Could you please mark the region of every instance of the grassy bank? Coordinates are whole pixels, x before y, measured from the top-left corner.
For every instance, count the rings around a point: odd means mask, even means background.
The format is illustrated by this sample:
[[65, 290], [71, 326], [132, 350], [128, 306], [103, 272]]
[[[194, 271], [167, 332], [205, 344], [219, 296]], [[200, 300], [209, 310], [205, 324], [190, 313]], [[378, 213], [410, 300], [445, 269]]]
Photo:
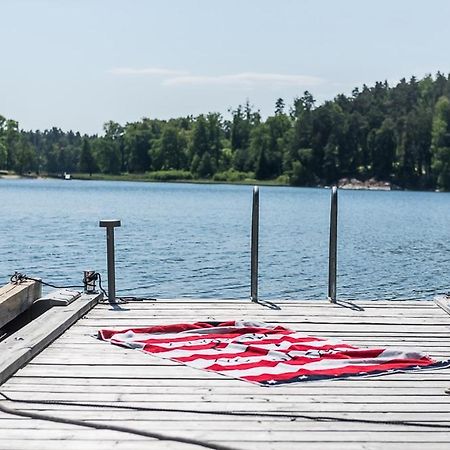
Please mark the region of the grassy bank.
[[161, 171], [141, 173], [106, 174], [96, 173], [91, 175], [87, 173], [73, 173], [71, 178], [81, 180], [127, 181], [154, 182], [200, 183], [198, 184], [237, 184], [252, 185], [256, 184], [260, 185], [283, 186], [289, 185], [287, 177], [282, 177], [272, 180], [256, 180], [252, 172], [245, 172], [229, 171], [216, 173], [212, 178], [197, 178], [193, 177], [192, 173], [188, 171]]

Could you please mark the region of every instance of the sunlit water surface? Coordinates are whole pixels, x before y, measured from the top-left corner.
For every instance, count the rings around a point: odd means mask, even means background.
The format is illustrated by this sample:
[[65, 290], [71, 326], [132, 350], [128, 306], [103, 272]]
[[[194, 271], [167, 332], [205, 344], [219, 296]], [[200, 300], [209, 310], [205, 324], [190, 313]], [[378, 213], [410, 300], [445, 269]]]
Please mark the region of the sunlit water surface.
[[[83, 270], [92, 268], [106, 275], [106, 251], [105, 230], [97, 225], [100, 219], [119, 218], [123, 227], [116, 229], [116, 283], [119, 294], [165, 297], [245, 298], [249, 296], [250, 270], [250, 235], [252, 188], [248, 186], [46, 180], [0, 180], [0, 283], [6, 282], [10, 274], [17, 270], [56, 284], [80, 284]], [[348, 299], [387, 299], [402, 298], [431, 299], [435, 293], [448, 291], [450, 279], [450, 195], [442, 193], [405, 192], [341, 191], [339, 201], [338, 297]], [[262, 186], [260, 193], [260, 297], [268, 299], [325, 299], [327, 291], [327, 281], [330, 190]]]

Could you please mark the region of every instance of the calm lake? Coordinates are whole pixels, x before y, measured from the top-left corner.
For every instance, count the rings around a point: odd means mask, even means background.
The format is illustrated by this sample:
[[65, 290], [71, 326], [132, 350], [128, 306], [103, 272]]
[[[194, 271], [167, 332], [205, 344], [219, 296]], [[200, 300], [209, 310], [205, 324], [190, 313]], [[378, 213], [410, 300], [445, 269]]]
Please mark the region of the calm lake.
[[[116, 265], [118, 294], [164, 297], [195, 297], [244, 298], [249, 296], [250, 260], [250, 238], [252, 186], [45, 180], [0, 180], [0, 280], [3, 285], [16, 270], [55, 284], [80, 284], [83, 270], [93, 268], [106, 276], [106, 249], [105, 230], [97, 225], [100, 219], [119, 218], [123, 227], [116, 229]], [[448, 292], [450, 279], [450, 193], [407, 192], [339, 191], [338, 296], [343, 299], [431, 299], [435, 293]], [[325, 299], [327, 291], [327, 281], [330, 190], [263, 186], [260, 190], [260, 299]]]

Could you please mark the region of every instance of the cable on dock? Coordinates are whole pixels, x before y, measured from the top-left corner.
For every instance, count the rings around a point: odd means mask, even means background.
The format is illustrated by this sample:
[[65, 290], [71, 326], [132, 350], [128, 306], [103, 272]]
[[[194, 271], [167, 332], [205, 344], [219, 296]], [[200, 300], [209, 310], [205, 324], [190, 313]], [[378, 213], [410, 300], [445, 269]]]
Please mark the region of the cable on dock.
[[46, 282], [38, 278], [30, 277], [26, 275], [16, 271], [11, 277], [10, 275], [10, 282], [16, 284], [20, 284], [22, 281], [29, 280], [37, 282], [43, 285], [57, 289], [75, 289], [84, 288], [84, 286], [79, 285], [59, 286]]
[[[155, 408], [123, 405], [103, 404], [84, 402], [70, 402], [54, 400], [36, 400], [14, 399], [0, 391], [0, 396], [9, 401], [13, 402], [31, 404], [40, 404], [70, 406], [88, 407], [104, 409], [119, 409], [152, 412], [164, 412], [187, 413], [217, 415], [231, 416], [252, 417], [283, 418], [293, 421], [297, 419], [303, 419], [320, 422], [339, 422], [354, 423], [375, 424], [405, 426], [427, 428], [450, 429], [450, 424], [429, 423], [399, 420], [382, 420], [355, 418], [328, 416], [317, 416], [301, 414], [274, 413], [235, 411], [211, 410], [202, 410], [182, 409], [174, 408], [170, 409], [166, 408]], [[0, 404], [0, 410], [5, 407]], [[18, 411], [13, 409], [11, 411]]]
[[[15, 284], [19, 284], [23, 281], [29, 280], [34, 281], [46, 286], [51, 287], [55, 289], [84, 289], [87, 282], [94, 281], [98, 280], [99, 288], [103, 294], [106, 299], [108, 299], [108, 295], [106, 291], [102, 285], [102, 278], [100, 272], [94, 272], [88, 279], [84, 278], [83, 281], [83, 285], [70, 285], [60, 286], [47, 282], [43, 281], [42, 279], [28, 276], [25, 274], [16, 271], [13, 275], [10, 276], [10, 282]], [[116, 297], [116, 303], [143, 302], [141, 301], [157, 301], [157, 299], [152, 297], [124, 296]], [[108, 302], [108, 300], [100, 302], [103, 303]]]
[[275, 310], [281, 310], [281, 308], [280, 306], [276, 304], [266, 300], [256, 299], [252, 299], [252, 302], [260, 305], [267, 308]]
[[[34, 419], [66, 424], [96, 429], [99, 430], [105, 430], [123, 432], [164, 441], [172, 441], [195, 445], [214, 450], [239, 450], [235, 447], [231, 447], [226, 445], [211, 443], [196, 439], [173, 436], [155, 432], [141, 430], [129, 427], [98, 423], [74, 419], [69, 419], [45, 414], [30, 412], [20, 411], [0, 404], [0, 411], [7, 414]], [[0, 393], [4, 398], [10, 401], [16, 401], [9, 398], [5, 395]]]

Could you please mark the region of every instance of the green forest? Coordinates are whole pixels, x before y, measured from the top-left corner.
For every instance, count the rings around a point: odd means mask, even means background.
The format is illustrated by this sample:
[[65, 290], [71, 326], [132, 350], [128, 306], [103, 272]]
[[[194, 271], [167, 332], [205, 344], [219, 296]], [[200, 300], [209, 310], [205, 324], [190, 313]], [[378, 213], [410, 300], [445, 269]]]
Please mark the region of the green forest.
[[394, 86], [381, 82], [353, 90], [350, 96], [342, 94], [319, 105], [309, 91], [293, 99], [291, 105], [281, 98], [275, 100], [273, 114], [265, 119], [249, 102], [230, 110], [228, 119], [215, 112], [200, 115], [163, 120], [148, 118], [122, 125], [113, 121], [106, 122], [102, 135], [82, 135], [78, 132], [64, 131], [57, 128], [41, 131], [22, 131], [17, 121], [0, 116], [0, 169], [17, 173], [56, 176], [64, 172], [97, 175], [143, 174], [154, 180], [204, 180], [237, 182], [254, 179], [298, 186], [330, 185], [343, 178], [371, 179], [391, 182], [403, 188], [450, 190], [450, 76], [439, 73], [419, 79], [403, 79]]

